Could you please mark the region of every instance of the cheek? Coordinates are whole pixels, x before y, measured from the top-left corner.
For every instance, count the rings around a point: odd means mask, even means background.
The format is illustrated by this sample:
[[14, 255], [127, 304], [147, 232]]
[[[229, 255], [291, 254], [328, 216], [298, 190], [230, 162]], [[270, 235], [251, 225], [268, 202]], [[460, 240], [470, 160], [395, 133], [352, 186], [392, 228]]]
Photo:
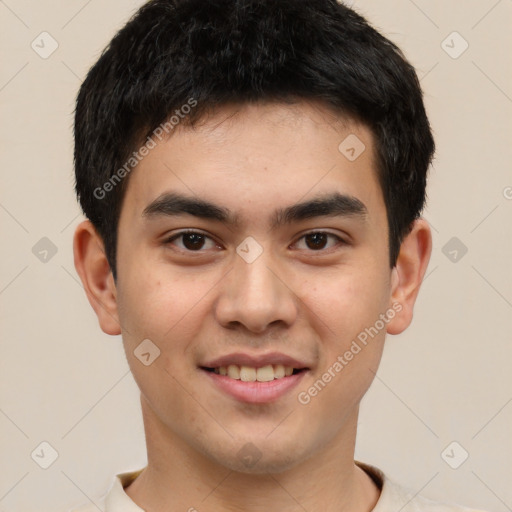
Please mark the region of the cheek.
[[136, 337], [145, 337], [163, 342], [170, 337], [177, 338], [173, 333], [191, 325], [191, 320], [201, 308], [201, 303], [209, 299], [205, 294], [209, 288], [204, 279], [175, 272], [166, 275], [161, 266], [155, 265], [151, 268], [141, 269], [137, 272], [131, 272], [123, 282], [118, 302], [121, 324], [124, 328], [129, 339]]
[[319, 336], [319, 342], [322, 346], [321, 356], [314, 380], [318, 383], [311, 392], [321, 394], [322, 398], [316, 402], [316, 407], [339, 412], [332, 415], [333, 425], [340, 421], [339, 415], [357, 404], [370, 385], [378, 368], [383, 348], [386, 329], [379, 316], [387, 310], [389, 287], [386, 272], [368, 264], [361, 266], [361, 270], [351, 267], [342, 268], [319, 279], [307, 280], [302, 288], [306, 311], [310, 311], [310, 322], [315, 322], [315, 328]]
[[313, 428], [321, 429], [326, 439], [335, 436], [341, 426], [354, 411], [371, 384], [380, 361], [384, 344], [385, 329], [371, 330], [387, 306], [382, 288], [386, 281], [378, 280], [376, 275], [370, 272], [363, 275], [352, 272], [318, 281], [310, 289], [306, 305], [312, 311], [310, 322], [316, 321], [315, 326], [321, 347], [319, 364], [311, 378], [300, 391], [298, 398], [301, 407], [309, 408], [309, 416], [321, 419]]
[[[124, 272], [119, 297], [120, 318], [123, 329], [123, 342], [128, 362], [135, 380], [147, 402], [160, 418], [171, 418], [173, 411], [186, 409], [187, 393], [183, 388], [186, 382], [189, 358], [186, 352], [191, 342], [196, 339], [201, 325], [198, 315], [204, 312], [205, 296], [205, 284], [188, 277], [181, 276], [175, 272], [167, 277], [162, 266], [148, 265], [147, 268], [139, 268], [137, 272]], [[147, 352], [158, 355], [148, 366], [137, 356]], [[139, 348], [142, 341], [149, 339], [157, 348], [150, 347], [142, 352]], [[193, 408], [189, 412], [188, 422], [201, 414]]]
[[300, 296], [306, 306], [306, 310], [312, 311], [320, 321], [327, 338], [335, 340], [335, 345], [341, 348], [361, 331], [374, 324], [387, 306], [389, 299], [389, 287], [385, 272], [369, 264], [361, 264], [359, 268], [352, 266], [340, 267], [328, 272], [318, 273], [313, 277], [303, 280], [300, 289]]

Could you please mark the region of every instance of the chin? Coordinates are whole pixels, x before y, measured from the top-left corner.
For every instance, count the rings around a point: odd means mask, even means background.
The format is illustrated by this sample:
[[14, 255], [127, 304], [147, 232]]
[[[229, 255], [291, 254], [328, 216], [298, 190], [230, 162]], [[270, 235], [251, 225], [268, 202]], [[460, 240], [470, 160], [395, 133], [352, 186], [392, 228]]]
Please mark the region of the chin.
[[236, 443], [235, 450], [227, 452], [223, 450], [213, 452], [209, 451], [205, 454], [216, 463], [234, 472], [255, 475], [275, 474], [284, 472], [296, 466], [302, 461], [308, 458], [303, 446], [299, 447], [290, 443], [284, 443], [279, 447], [263, 439], [258, 444], [258, 440], [248, 440], [245, 442], [240, 441]]
[[291, 457], [289, 455], [281, 457], [268, 457], [262, 456], [261, 459], [253, 463], [246, 463], [237, 457], [229, 457], [225, 459], [218, 460], [218, 462], [231, 471], [252, 475], [256, 475], [279, 474], [291, 469], [296, 466], [299, 462], [295, 457]]

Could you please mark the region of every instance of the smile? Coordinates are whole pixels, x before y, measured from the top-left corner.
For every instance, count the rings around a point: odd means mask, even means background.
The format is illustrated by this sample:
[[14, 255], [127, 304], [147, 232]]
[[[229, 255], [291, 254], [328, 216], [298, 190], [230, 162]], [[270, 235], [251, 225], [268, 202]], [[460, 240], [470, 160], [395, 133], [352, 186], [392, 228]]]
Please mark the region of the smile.
[[213, 384], [215, 389], [239, 402], [256, 404], [273, 403], [291, 392], [308, 372], [308, 368], [297, 369], [279, 364], [275, 365], [266, 365], [259, 368], [232, 364], [227, 366], [213, 367], [201, 367], [202, 372]]
[[235, 380], [240, 380], [244, 382], [268, 382], [290, 376], [301, 371], [300, 369], [294, 369], [293, 367], [280, 364], [273, 365], [269, 364], [258, 368], [244, 365], [238, 365], [233, 364], [226, 366], [222, 366], [214, 368], [206, 368], [204, 369], [219, 375], [226, 376]]

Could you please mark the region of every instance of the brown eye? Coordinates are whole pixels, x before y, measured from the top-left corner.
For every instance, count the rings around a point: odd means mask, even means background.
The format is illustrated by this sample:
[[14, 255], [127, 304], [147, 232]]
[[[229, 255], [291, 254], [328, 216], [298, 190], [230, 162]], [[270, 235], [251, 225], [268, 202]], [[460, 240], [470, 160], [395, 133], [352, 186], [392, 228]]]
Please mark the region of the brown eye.
[[204, 236], [200, 234], [196, 233], [187, 233], [183, 235], [182, 234], [183, 244], [188, 250], [196, 250], [201, 249], [204, 244]]
[[[183, 251], [198, 252], [204, 252], [204, 249], [209, 249], [216, 246], [215, 242], [208, 236], [202, 233], [194, 231], [187, 231], [178, 233], [167, 239], [165, 243], [168, 244], [175, 245], [179, 249]], [[181, 243], [176, 243], [174, 242], [181, 240]]]
[[[318, 231], [316, 232], [312, 232], [305, 235], [300, 238], [298, 243], [304, 239], [305, 249], [312, 251], [321, 251], [327, 248], [328, 249], [344, 243], [344, 240], [337, 236], [331, 233]], [[333, 240], [337, 243], [331, 244], [328, 248], [329, 239]], [[298, 247], [303, 249], [304, 247]]]
[[309, 248], [315, 250], [323, 249], [327, 242], [328, 237], [326, 233], [312, 233], [314, 234], [309, 234], [305, 236], [306, 243]]

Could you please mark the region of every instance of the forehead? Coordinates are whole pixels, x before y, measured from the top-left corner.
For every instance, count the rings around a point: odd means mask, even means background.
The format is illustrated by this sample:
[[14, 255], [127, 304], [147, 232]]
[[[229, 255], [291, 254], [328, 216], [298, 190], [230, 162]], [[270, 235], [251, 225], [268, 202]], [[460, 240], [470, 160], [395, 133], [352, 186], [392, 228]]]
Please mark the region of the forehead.
[[160, 142], [140, 161], [130, 176], [123, 206], [140, 218], [148, 205], [164, 193], [177, 192], [223, 204], [240, 219], [257, 214], [262, 217], [275, 211], [272, 205], [294, 203], [311, 195], [322, 195], [336, 191], [356, 198], [365, 203], [382, 203], [382, 196], [378, 182], [373, 136], [368, 127], [351, 119], [337, 115], [319, 103], [304, 102], [293, 104], [266, 103], [224, 106], [192, 126], [185, 124], [176, 127], [169, 138]]

